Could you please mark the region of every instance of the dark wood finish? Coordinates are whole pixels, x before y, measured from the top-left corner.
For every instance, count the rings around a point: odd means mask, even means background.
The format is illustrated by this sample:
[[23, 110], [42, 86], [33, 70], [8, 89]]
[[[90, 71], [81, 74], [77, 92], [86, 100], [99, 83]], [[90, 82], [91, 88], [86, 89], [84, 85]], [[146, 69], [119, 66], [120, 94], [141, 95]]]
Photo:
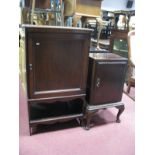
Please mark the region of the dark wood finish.
[[44, 103], [39, 103], [31, 104], [30, 107], [30, 122], [31, 126], [37, 125], [38, 123], [40, 124], [44, 124], [51, 123], [63, 120], [77, 118], [77, 117], [81, 117], [84, 115], [81, 113], [83, 108], [83, 104], [82, 102], [78, 100], [74, 100], [74, 102], [56, 102], [52, 104]]
[[88, 87], [87, 89], [89, 96], [87, 96], [87, 101], [88, 99], [89, 104], [93, 105], [113, 102], [117, 102], [121, 101], [123, 88], [124, 84], [124, 79], [126, 71], [127, 61], [127, 59], [119, 56], [115, 54], [109, 53], [93, 53], [95, 54], [90, 54], [89, 62], [90, 66], [89, 65], [88, 83]]
[[118, 107], [119, 108], [119, 112], [117, 116], [117, 122], [119, 122], [119, 117], [120, 115], [123, 111], [123, 103], [120, 103], [120, 102], [122, 98], [123, 89], [125, 77], [127, 66], [127, 59], [115, 54], [111, 53], [92, 53], [91, 55], [90, 53], [89, 64], [88, 80], [87, 85], [87, 97], [86, 95], [87, 101], [85, 117], [87, 123], [86, 124], [86, 128], [88, 127], [89, 129], [90, 118], [92, 117], [92, 113], [97, 110], [99, 109], [108, 108], [108, 106]]
[[[36, 34], [29, 35], [29, 44], [33, 45], [28, 47], [29, 63], [29, 80], [30, 78], [29, 85], [30, 88], [29, 93], [29, 98], [41, 98], [61, 96], [69, 95], [84, 94], [85, 92], [85, 87], [87, 68], [87, 56], [85, 53], [80, 51], [86, 51], [88, 46], [88, 41], [80, 33], [75, 36], [69, 33], [65, 35], [60, 35], [60, 33], [56, 33], [52, 33]], [[77, 60], [79, 61], [75, 61], [75, 57]], [[65, 53], [64, 51], [65, 48]]]
[[[87, 29], [73, 28], [62, 27], [42, 26], [22, 25], [25, 31], [26, 53], [26, 75], [27, 79], [26, 83], [27, 89], [27, 95], [29, 106], [30, 127], [37, 124], [45, 122], [45, 123], [54, 121], [59, 120], [63, 120], [82, 116], [82, 108], [79, 113], [73, 114], [75, 113], [66, 114], [63, 116], [49, 116], [49, 118], [40, 118], [36, 120], [31, 120], [31, 112], [30, 108], [31, 104], [48, 103], [53, 103], [57, 101], [68, 102], [77, 99], [81, 99], [83, 102], [86, 95], [86, 85], [88, 65], [88, 57], [90, 45], [90, 36], [91, 30]], [[79, 102], [76, 103], [79, 104]]]
[[123, 105], [119, 105], [121, 106], [117, 106], [115, 107], [119, 110], [117, 116], [116, 122], [119, 123], [121, 122], [120, 117], [120, 116], [123, 112], [125, 108], [125, 106]]
[[121, 102], [114, 102], [116, 103], [111, 103], [99, 105], [95, 105], [93, 106], [88, 104], [86, 107], [85, 112], [85, 114], [82, 121], [83, 121], [82, 124], [85, 129], [88, 130], [90, 129], [90, 122], [93, 116], [97, 111], [98, 113], [98, 110], [102, 109], [106, 110], [104, 109], [115, 107], [119, 110], [118, 111], [116, 118], [116, 122], [119, 123], [121, 122], [120, 117], [120, 116], [123, 112], [125, 108], [123, 103]]

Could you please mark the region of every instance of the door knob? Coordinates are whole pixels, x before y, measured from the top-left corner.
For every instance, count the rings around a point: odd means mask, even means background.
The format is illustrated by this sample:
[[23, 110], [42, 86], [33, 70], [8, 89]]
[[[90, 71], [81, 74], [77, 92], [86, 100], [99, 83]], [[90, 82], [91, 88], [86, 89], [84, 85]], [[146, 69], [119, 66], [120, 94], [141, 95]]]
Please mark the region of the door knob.
[[38, 46], [41, 44], [38, 42], [35, 44]]
[[29, 64], [29, 69], [32, 70], [32, 64]]
[[98, 88], [100, 85], [100, 78], [97, 78], [96, 85]]

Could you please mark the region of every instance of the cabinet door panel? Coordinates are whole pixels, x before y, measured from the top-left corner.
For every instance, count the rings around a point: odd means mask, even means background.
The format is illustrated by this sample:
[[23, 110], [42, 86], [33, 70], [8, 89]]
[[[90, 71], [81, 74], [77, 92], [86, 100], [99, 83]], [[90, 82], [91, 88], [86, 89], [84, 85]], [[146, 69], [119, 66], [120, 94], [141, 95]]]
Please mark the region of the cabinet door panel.
[[34, 98], [39, 97], [48, 97], [64, 95], [73, 95], [83, 93], [85, 89], [85, 84], [87, 68], [88, 46], [88, 41], [80, 36], [75, 39], [75, 37], [67, 36], [67, 34], [61, 36], [60, 34], [56, 35], [50, 34], [40, 35], [42, 34], [35, 34], [30, 37], [30, 43], [31, 47], [29, 47], [29, 78], [31, 82], [29, 82], [30, 88], [29, 96]]
[[96, 65], [96, 70], [94, 88], [93, 100], [93, 104], [100, 104], [113, 102], [117, 102], [121, 100], [123, 88], [124, 82], [125, 73], [126, 69], [126, 62], [122, 62], [124, 61], [120, 62], [97, 62]]

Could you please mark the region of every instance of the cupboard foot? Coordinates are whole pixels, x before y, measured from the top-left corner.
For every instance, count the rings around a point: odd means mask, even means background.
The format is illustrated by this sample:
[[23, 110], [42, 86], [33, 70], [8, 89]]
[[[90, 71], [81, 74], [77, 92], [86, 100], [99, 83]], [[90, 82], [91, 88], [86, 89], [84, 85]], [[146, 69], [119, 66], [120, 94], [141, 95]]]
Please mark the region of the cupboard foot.
[[118, 109], [119, 109], [116, 119], [116, 122], [119, 123], [121, 122], [120, 117], [120, 116], [123, 112], [125, 108], [125, 106], [123, 105], [115, 107]]

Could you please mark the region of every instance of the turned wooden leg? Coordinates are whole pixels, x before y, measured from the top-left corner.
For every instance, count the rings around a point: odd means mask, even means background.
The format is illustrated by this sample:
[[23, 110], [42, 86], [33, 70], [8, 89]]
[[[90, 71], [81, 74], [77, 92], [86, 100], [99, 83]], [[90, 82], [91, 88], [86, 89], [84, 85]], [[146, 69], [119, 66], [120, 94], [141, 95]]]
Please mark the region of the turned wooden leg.
[[91, 112], [89, 112], [87, 111], [85, 122], [85, 129], [88, 130], [90, 129], [90, 124], [91, 116]]
[[99, 110], [95, 110], [91, 111], [87, 111], [86, 114], [86, 120], [85, 129], [88, 130], [90, 129], [90, 123], [92, 116]]
[[129, 93], [130, 92], [131, 84], [129, 81], [127, 89], [127, 93]]
[[85, 128], [86, 116], [86, 109], [87, 103], [85, 99], [82, 101], [84, 102], [82, 110], [84, 115], [83, 116], [81, 121], [81, 125], [84, 129]]
[[84, 129], [85, 127], [85, 119], [83, 117], [81, 121], [81, 125]]
[[125, 108], [125, 106], [123, 105], [115, 107], [118, 109], [119, 109], [117, 116], [116, 122], [119, 123], [121, 122], [120, 117], [120, 116], [123, 112]]

